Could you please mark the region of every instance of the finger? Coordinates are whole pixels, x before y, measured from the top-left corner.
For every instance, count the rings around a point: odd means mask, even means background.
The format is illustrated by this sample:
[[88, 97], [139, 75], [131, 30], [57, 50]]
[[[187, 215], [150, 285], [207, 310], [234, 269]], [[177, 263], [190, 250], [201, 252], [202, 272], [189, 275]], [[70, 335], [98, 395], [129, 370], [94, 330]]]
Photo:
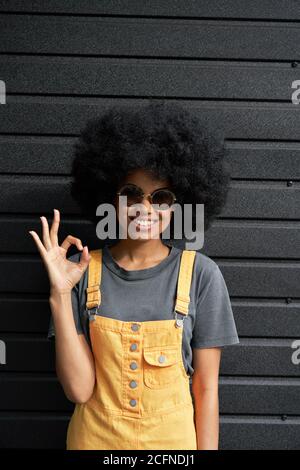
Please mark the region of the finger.
[[81, 240], [71, 235], [68, 235], [61, 245], [61, 247], [67, 251], [71, 245], [76, 245], [76, 246], [80, 251], [83, 250], [83, 246]]
[[57, 246], [58, 244], [58, 232], [60, 221], [60, 214], [58, 210], [56, 209], [54, 209], [54, 216], [51, 227], [50, 232], [50, 239], [53, 246]]
[[46, 256], [47, 255], [47, 251], [45, 248], [38, 235], [35, 231], [29, 231], [29, 232], [34, 240], [41, 256], [44, 260]]
[[84, 271], [86, 270], [88, 266], [91, 259], [91, 255], [89, 253], [88, 248], [89, 247], [85, 246], [82, 251], [79, 263], [78, 264], [81, 270]]
[[52, 248], [52, 245], [49, 234], [49, 228], [47, 219], [43, 216], [40, 217], [42, 224], [43, 242], [46, 249], [49, 250]]

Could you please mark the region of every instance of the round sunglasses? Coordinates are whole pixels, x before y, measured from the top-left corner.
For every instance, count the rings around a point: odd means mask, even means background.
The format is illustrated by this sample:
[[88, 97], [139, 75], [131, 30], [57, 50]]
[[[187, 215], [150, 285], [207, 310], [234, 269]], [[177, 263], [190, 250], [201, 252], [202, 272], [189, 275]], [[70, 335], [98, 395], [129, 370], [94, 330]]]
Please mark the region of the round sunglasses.
[[141, 203], [145, 197], [149, 199], [151, 204], [160, 205], [158, 206], [165, 204], [169, 207], [164, 207], [158, 209], [160, 210], [168, 210], [171, 205], [176, 201], [175, 195], [172, 191], [167, 188], [160, 188], [153, 191], [153, 192], [146, 195], [140, 187], [136, 185], [131, 183], [127, 183], [118, 190], [117, 195], [127, 197], [127, 206], [132, 206], [130, 205]]

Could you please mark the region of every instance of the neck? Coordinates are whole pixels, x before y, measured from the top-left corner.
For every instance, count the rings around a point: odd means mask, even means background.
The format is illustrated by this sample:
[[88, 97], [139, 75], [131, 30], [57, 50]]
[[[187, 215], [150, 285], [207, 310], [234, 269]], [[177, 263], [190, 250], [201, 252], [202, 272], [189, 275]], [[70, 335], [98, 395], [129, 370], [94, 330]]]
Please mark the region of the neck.
[[163, 243], [160, 239], [138, 240], [127, 239], [123, 239], [118, 241], [115, 245], [110, 248], [110, 250], [116, 261], [126, 258], [132, 262], [141, 262], [147, 260], [159, 261], [160, 260], [168, 255], [171, 249]]

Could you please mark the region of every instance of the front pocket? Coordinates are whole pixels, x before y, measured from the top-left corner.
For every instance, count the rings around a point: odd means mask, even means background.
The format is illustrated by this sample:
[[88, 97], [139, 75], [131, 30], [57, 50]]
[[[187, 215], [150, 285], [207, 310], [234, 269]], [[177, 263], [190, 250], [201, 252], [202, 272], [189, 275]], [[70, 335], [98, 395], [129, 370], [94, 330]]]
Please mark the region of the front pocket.
[[177, 380], [181, 373], [180, 364], [180, 352], [177, 347], [156, 347], [144, 347], [143, 351], [144, 365], [144, 384], [150, 388], [162, 388], [167, 386]]

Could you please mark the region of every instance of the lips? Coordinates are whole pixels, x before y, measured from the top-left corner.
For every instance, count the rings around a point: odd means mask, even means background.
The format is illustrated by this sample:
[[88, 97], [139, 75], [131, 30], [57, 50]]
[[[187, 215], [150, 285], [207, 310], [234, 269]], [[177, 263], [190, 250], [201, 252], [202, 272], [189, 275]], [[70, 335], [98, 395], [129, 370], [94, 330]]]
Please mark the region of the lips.
[[138, 217], [129, 217], [132, 222], [139, 227], [147, 229], [151, 227], [158, 222], [159, 219], [153, 219]]

